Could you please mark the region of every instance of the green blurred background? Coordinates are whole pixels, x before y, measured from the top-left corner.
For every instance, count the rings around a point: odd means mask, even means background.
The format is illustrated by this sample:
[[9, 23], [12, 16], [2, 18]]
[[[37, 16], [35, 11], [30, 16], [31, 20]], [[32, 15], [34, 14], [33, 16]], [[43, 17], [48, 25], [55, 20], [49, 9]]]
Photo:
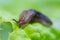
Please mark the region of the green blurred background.
[[[60, 0], [0, 0], [0, 23], [2, 23], [4, 21], [12, 21], [13, 18], [17, 20], [19, 19], [19, 16], [23, 10], [32, 9], [33, 9], [37, 10], [41, 12], [47, 16], [51, 19], [53, 23], [52, 27], [58, 31], [60, 33]], [[56, 35], [60, 35], [60, 34], [58, 34]], [[58, 40], [60, 40], [59, 38]], [[8, 24], [8, 23], [7, 22], [7, 24]], [[53, 30], [52, 29], [52, 31], [53, 31]], [[56, 33], [56, 32], [55, 31], [55, 33]], [[59, 37], [60, 39], [60, 36]], [[4, 40], [4, 39], [3, 38], [3, 40]]]

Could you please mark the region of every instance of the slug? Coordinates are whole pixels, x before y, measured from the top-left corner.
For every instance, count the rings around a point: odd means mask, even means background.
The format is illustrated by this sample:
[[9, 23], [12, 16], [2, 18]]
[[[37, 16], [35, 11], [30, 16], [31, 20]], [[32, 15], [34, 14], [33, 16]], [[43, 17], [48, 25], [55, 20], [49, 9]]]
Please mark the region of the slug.
[[20, 27], [24, 28], [25, 25], [31, 21], [36, 14], [34, 10], [30, 9], [31, 10], [24, 10], [20, 16], [19, 19], [19, 21], [17, 21], [14, 19], [13, 19], [19, 26]]
[[18, 21], [17, 22], [14, 18], [13, 20], [19, 25], [19, 27], [25, 28], [23, 27], [28, 23], [32, 21], [33, 22], [38, 22], [44, 25], [48, 26], [52, 25], [52, 23], [50, 19], [48, 17], [41, 13], [35, 10], [31, 9], [27, 10], [24, 10], [20, 16]]

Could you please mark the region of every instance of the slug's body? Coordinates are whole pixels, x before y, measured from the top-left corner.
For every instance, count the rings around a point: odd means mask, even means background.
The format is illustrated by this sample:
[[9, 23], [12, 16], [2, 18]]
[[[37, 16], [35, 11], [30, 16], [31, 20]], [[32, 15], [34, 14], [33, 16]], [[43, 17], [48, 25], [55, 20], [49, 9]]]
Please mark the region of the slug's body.
[[36, 10], [37, 15], [36, 13], [35, 18], [33, 18], [34, 23], [35, 22], [38, 22], [46, 26], [48, 26], [52, 25], [52, 23], [50, 19], [48, 17], [37, 11]]
[[19, 21], [13, 20], [16, 21], [18, 23], [19, 27], [23, 27], [24, 26], [28, 23], [32, 21], [34, 22], [38, 22], [47, 26], [53, 25], [52, 24], [52, 23], [50, 19], [46, 16], [39, 12], [35, 10], [29, 9], [31, 10], [27, 10], [23, 11], [21, 15], [20, 16]]

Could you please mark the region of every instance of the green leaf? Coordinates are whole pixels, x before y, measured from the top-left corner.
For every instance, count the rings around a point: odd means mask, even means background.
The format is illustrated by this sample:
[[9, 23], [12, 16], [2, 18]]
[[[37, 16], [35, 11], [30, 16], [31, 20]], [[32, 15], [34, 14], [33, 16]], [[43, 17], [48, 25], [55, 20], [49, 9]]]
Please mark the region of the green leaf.
[[[46, 27], [41, 25], [42, 24], [36, 23], [32, 24], [27, 25], [25, 29], [24, 29], [29, 36], [34, 40], [53, 40], [56, 38], [54, 34], [49, 31], [47, 27], [46, 29]], [[39, 36], [38, 37], [38, 35], [39, 35]], [[47, 38], [48, 38], [49, 39], [47, 39]]]
[[36, 32], [37, 33], [32, 33], [30, 36], [31, 39], [34, 40], [40, 40], [40, 36], [41, 38], [40, 33]]
[[31, 40], [25, 32], [25, 31], [21, 29], [18, 29], [14, 31], [9, 35], [9, 40]]
[[13, 31], [12, 24], [9, 22], [4, 22], [0, 24], [0, 33], [2, 40], [8, 40], [9, 34], [10, 33]]

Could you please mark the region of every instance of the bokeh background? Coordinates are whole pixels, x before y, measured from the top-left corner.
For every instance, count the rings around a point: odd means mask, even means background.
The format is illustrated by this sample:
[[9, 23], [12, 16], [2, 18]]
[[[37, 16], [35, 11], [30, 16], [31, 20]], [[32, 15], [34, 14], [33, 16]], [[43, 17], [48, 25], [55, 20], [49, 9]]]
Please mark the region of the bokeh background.
[[[59, 35], [60, 35], [60, 0], [0, 0], [0, 34], [1, 36], [0, 36], [0, 40], [8, 40], [9, 39], [9, 40], [60, 40], [60, 36]], [[25, 29], [20, 29], [18, 30], [17, 26], [18, 27], [17, 24], [12, 21], [13, 18], [17, 20], [19, 19], [19, 15], [22, 13], [23, 10], [27, 10], [27, 9], [34, 9], [39, 11], [42, 12], [44, 15], [48, 16], [52, 21], [53, 22], [53, 25], [50, 28], [47, 28], [46, 27], [38, 23], [34, 23], [34, 24], [28, 24]], [[25, 36], [28, 35], [28, 37], [26, 37], [26, 39], [24, 38]], [[37, 31], [38, 28], [42, 28]], [[14, 32], [9, 35], [10, 32]], [[26, 35], [25, 34], [23, 35], [23, 33], [26, 33]], [[45, 31], [49, 31], [45, 33]], [[32, 30], [29, 30], [29, 28]], [[28, 32], [30, 31], [31, 33]], [[35, 30], [33, 31], [33, 29]], [[42, 33], [42, 31], [44, 32]], [[21, 33], [20, 35], [19, 33]], [[52, 35], [54, 35], [54, 37]], [[35, 36], [37, 36], [36, 38]], [[52, 38], [50, 36], [52, 36]], [[35, 27], [35, 29], [34, 28]], [[43, 30], [43, 29], [45, 29]], [[9, 30], [7, 31], [7, 30]], [[22, 30], [24, 30], [22, 31]], [[44, 30], [46, 30], [44, 31]], [[50, 32], [48, 33], [48, 32]], [[52, 34], [50, 35], [50, 34]], [[16, 35], [14, 36], [14, 35]], [[12, 37], [14, 37], [12, 38]], [[34, 27], [33, 26], [34, 26]], [[36, 27], [35, 26], [36, 26]], [[38, 26], [38, 27], [37, 27]], [[37, 28], [36, 27], [37, 27]], [[16, 30], [16, 31], [15, 31]], [[28, 30], [28, 31], [27, 31]], [[32, 31], [32, 32], [31, 31]], [[36, 31], [37, 31], [37, 32]], [[38, 32], [39, 31], [39, 32]], [[18, 36], [19, 35], [19, 36]], [[30, 36], [31, 35], [31, 36]], [[42, 35], [42, 36], [41, 35]], [[15, 36], [16, 36], [16, 37]], [[49, 38], [48, 38], [49, 37]], [[14, 38], [15, 38], [15, 39]], [[47, 39], [48, 38], [48, 39]]]

